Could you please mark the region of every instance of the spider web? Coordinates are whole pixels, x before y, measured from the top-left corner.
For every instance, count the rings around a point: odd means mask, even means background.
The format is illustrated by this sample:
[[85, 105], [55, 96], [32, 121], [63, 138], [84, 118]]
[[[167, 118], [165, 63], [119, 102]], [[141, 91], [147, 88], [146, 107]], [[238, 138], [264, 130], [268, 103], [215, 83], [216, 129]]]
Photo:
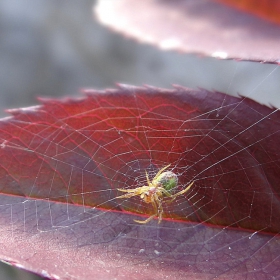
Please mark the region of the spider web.
[[[150, 275], [152, 268], [160, 268], [155, 272], [155, 277], [175, 276], [179, 279], [185, 279], [187, 273], [190, 278], [198, 273], [205, 278], [236, 276], [242, 278], [246, 274], [249, 278], [255, 275], [279, 277], [279, 256], [277, 228], [271, 231], [275, 200], [272, 193], [254, 189], [254, 183], [251, 170], [272, 163], [279, 165], [279, 161], [268, 157], [264, 164], [254, 161], [240, 162], [229, 169], [224, 168], [223, 163], [230, 161], [234, 162], [235, 156], [247, 151], [251, 146], [263, 141], [279, 131], [263, 135], [249, 145], [241, 147], [236, 140], [247, 131], [274, 116], [279, 110], [274, 108], [268, 113], [256, 112], [260, 117], [249, 126], [241, 127], [238, 132], [223, 136], [223, 142], [215, 138], [225, 119], [232, 119], [232, 115], [240, 108], [246, 99], [240, 99], [236, 102], [228, 104], [225, 97], [215, 108], [189, 119], [175, 118], [166, 110], [166, 114], [146, 111], [140, 106], [141, 98], [135, 100], [136, 106], [126, 108], [138, 117], [137, 127], [130, 118], [116, 117], [112, 119], [110, 113], [123, 108], [109, 107], [99, 102], [100, 107], [88, 110], [101, 116], [99, 122], [95, 121], [98, 142], [92, 139], [90, 119], [88, 126], [83, 124], [81, 129], [74, 129], [71, 125], [72, 117], [79, 118], [81, 114], [60, 118], [56, 130], [50, 131], [48, 125], [39, 132], [24, 130], [34, 136], [27, 147], [23, 142], [3, 140], [1, 148], [10, 150], [19, 162], [24, 162], [23, 158], [17, 158], [17, 151], [23, 151], [27, 154], [37, 154], [44, 159], [38, 162], [35, 178], [21, 178], [22, 183], [31, 185], [24, 197], [1, 195], [1, 214], [2, 232], [8, 232], [12, 241], [16, 243], [25, 236], [37, 236], [51, 239], [54, 243], [43, 246], [48, 252], [84, 249], [87, 256], [99, 256], [89, 263], [96, 270], [106, 267], [130, 270], [141, 269], [141, 275]], [[145, 219], [154, 212], [151, 205], [143, 202], [139, 196], [125, 199], [115, 199], [120, 194], [116, 188], [134, 188], [146, 185], [146, 170], [151, 181], [159, 169], [171, 163], [169, 170], [175, 172], [179, 179], [179, 184], [175, 192], [182, 190], [194, 181], [192, 188], [184, 195], [178, 196], [172, 204], [163, 204], [165, 220], [159, 225], [157, 218], [145, 225], [136, 224], [133, 219]], [[235, 220], [220, 220], [220, 215], [233, 206], [228, 202], [248, 192], [246, 211], [235, 215]], [[219, 182], [232, 173], [237, 175], [241, 173], [245, 176], [250, 187], [246, 191], [242, 185], [231, 190], [224, 185], [222, 201], [218, 193], [220, 188]], [[249, 224], [262, 196], [272, 197], [266, 209], [261, 209], [268, 218], [267, 223], [258, 225], [256, 230]], [[269, 78], [279, 76], [279, 66], [273, 66], [269, 73], [249, 92], [248, 97], [254, 98], [256, 90]], [[183, 152], [177, 147], [178, 139], [183, 142], [196, 137], [200, 139]], [[194, 125], [199, 121], [208, 121], [216, 115], [216, 125], [210, 130]], [[220, 149], [227, 151], [230, 155], [225, 152], [208, 165], [204, 163]], [[212, 139], [217, 148], [210, 150], [201, 144], [206, 139]], [[101, 128], [104, 121], [111, 123], [110, 130]], [[104, 142], [102, 136], [108, 133], [114, 137]], [[125, 131], [118, 128], [119, 122], [126, 122]], [[40, 107], [28, 108], [28, 114], [38, 111]], [[15, 175], [13, 183], [14, 188], [20, 192]], [[17, 125], [31, 123], [32, 116]], [[85, 259], [79, 250], [75, 258]], [[228, 144], [234, 143], [234, 150], [228, 150]], [[131, 135], [137, 135], [141, 141], [136, 142]], [[57, 192], [57, 184], [62, 186], [61, 194]], [[168, 129], [160, 124], [164, 122], [169, 122]], [[117, 154], [111, 152], [112, 146], [116, 146]], [[146, 120], [157, 125], [148, 127]], [[46, 162], [51, 168], [52, 172], [46, 169]], [[233, 76], [227, 91], [234, 82]], [[14, 167], [8, 164], [7, 171]], [[87, 154], [84, 149], [93, 150]], [[51, 278], [57, 276], [45, 273]], [[144, 214], [143, 218], [135, 214]], [[250, 226], [244, 226], [243, 220]], [[274, 234], [262, 234], [270, 231]], [[172, 144], [166, 148], [166, 143]], [[47, 141], [43, 141], [47, 135]]]

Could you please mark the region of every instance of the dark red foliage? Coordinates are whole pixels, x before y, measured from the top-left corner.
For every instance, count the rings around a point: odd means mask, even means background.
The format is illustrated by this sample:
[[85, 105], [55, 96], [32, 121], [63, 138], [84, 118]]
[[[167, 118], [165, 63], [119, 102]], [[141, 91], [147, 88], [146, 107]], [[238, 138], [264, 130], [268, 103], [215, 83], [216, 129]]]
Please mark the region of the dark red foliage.
[[251, 0], [237, 0], [239, 1], [233, 0], [214, 0], [219, 2], [228, 4], [232, 6], [255, 14], [264, 18], [275, 22], [280, 23], [280, 2], [277, 0], [257, 0], [259, 1]]
[[[14, 117], [1, 123], [1, 192], [32, 198], [38, 198], [75, 204], [120, 210], [119, 202], [114, 199], [117, 195], [117, 189], [145, 184], [145, 170], [157, 170], [170, 163], [175, 173], [179, 174], [180, 185], [185, 186], [192, 181], [196, 181], [190, 193], [185, 194], [185, 202], [165, 216], [194, 221], [273, 232], [280, 232], [280, 209], [278, 197], [280, 190], [279, 146], [280, 142], [280, 111], [260, 105], [250, 99], [231, 97], [216, 92], [194, 91], [179, 88], [175, 90], [162, 90], [138, 88], [127, 89], [123, 88], [102, 93], [88, 92], [87, 97], [78, 100], [46, 101], [42, 107], [26, 110], [10, 110]], [[134, 212], [145, 212], [145, 206], [135, 209], [129, 204], [122, 203], [122, 208]], [[135, 181], [142, 177], [142, 182]]]
[[[173, 90], [122, 86], [117, 90], [97, 91], [87, 91], [84, 99], [42, 100], [43, 106], [24, 109], [10, 110], [13, 116], [0, 122], [1, 149], [0, 164], [1, 209], [0, 221], [1, 227], [0, 242], [6, 245], [0, 251], [1, 257], [22, 264], [27, 268], [41, 273], [42, 268], [50, 274], [64, 275], [68, 273], [88, 280], [94, 272], [104, 279], [115, 277], [121, 279], [146, 279], [156, 271], [159, 280], [165, 275], [182, 279], [187, 276], [199, 279], [205, 279], [220, 275], [231, 276], [238, 272], [242, 276], [254, 275], [257, 264], [263, 263], [262, 275], [278, 275], [279, 270], [265, 271], [270, 267], [278, 265], [277, 235], [280, 230], [280, 205], [279, 201], [280, 185], [280, 112], [274, 108], [269, 108], [247, 98], [239, 98], [204, 90], [191, 90], [179, 87]], [[141, 226], [132, 221], [136, 215], [123, 213], [151, 213], [150, 205], [142, 204], [139, 197], [125, 200], [115, 198], [119, 193], [116, 188], [130, 188], [145, 184], [145, 169], [151, 174], [169, 163], [172, 169], [178, 176], [181, 189], [194, 180], [194, 186], [187, 193], [165, 208], [164, 221], [158, 226], [156, 220]], [[61, 267], [54, 267], [63, 254]], [[149, 268], [141, 268], [141, 264], [150, 264]], [[14, 251], [12, 243], [21, 248]], [[258, 260], [250, 260], [250, 255], [254, 255]]]

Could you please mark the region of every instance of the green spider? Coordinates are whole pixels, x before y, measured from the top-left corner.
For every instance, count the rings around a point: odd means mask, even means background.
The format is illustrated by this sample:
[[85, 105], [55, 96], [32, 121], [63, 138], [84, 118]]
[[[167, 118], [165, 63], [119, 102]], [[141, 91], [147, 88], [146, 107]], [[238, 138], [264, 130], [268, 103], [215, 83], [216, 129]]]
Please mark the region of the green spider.
[[154, 178], [153, 178], [151, 182], [146, 171], [147, 186], [144, 186], [133, 189], [117, 189], [122, 192], [128, 193], [117, 197], [118, 198], [129, 198], [135, 196], [140, 195], [140, 197], [144, 202], [148, 203], [152, 203], [155, 213], [145, 220], [133, 220], [136, 222], [141, 224], [145, 224], [152, 220], [154, 217], [158, 216], [158, 223], [162, 222], [162, 216], [164, 212], [163, 209], [162, 204], [164, 196], [170, 198], [169, 203], [173, 201], [180, 195], [184, 194], [190, 189], [194, 182], [190, 183], [184, 190], [180, 191], [173, 195], [170, 192], [177, 186], [178, 182], [178, 178], [176, 174], [170, 171], [164, 171], [171, 165], [169, 164], [158, 171]]

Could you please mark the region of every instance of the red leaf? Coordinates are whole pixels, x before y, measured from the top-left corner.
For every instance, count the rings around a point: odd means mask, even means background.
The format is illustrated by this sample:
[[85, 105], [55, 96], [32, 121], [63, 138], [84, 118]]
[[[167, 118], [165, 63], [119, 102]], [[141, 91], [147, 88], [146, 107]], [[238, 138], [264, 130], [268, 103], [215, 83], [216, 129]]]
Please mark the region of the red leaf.
[[[75, 100], [67, 99], [63, 101], [45, 100], [42, 106], [26, 109], [10, 110], [14, 117], [2, 120], [0, 127], [1, 146], [0, 169], [1, 174], [0, 219], [1, 228], [0, 241], [3, 245], [0, 254], [2, 259], [21, 264], [26, 268], [54, 278], [56, 274], [63, 279], [102, 279], [149, 279], [153, 274], [153, 279], [162, 279], [168, 276], [172, 279], [204, 279], [216, 277], [229, 279], [238, 274], [240, 278], [261, 277], [275, 277], [279, 275], [278, 242], [280, 207], [279, 203], [280, 169], [279, 159], [280, 129], [280, 111], [261, 105], [247, 98], [238, 98], [203, 90], [196, 91], [178, 87], [174, 90], [165, 90], [122, 86], [118, 90], [99, 91], [87, 91], [87, 97]], [[161, 167], [171, 164], [170, 169], [178, 175], [181, 190], [194, 180], [194, 186], [171, 205], [164, 205], [164, 219], [159, 226], [156, 219], [145, 225], [139, 225], [132, 220], [137, 218], [133, 213], [153, 213], [150, 205], [141, 202], [140, 198], [116, 199], [118, 188], [132, 188], [146, 184], [145, 169], [151, 178]]]
[[124, 0], [107, 1], [100, 0], [96, 8], [96, 12], [97, 16], [102, 23], [119, 32], [143, 42], [155, 44], [164, 49], [172, 49], [222, 58], [236, 58], [246, 60], [252, 60], [279, 63], [280, 51], [280, 26], [253, 15], [210, 0], [175, 0], [171, 1], [161, 0], [162, 1], [154, 0], [138, 1]]
[[225, 3], [230, 5], [255, 14], [264, 18], [275, 22], [280, 23], [280, 2], [276, 0], [260, 0], [256, 2], [257, 1], [251, 0], [238, 0], [240, 1], [232, 0], [214, 0], [223, 3]]

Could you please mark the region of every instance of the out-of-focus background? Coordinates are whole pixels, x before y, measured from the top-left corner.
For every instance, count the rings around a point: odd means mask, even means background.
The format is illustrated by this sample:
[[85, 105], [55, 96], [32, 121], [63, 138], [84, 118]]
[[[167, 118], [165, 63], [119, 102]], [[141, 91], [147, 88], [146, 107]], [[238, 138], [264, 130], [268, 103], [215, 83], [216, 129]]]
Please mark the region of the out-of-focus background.
[[[0, 117], [7, 116], [3, 109], [29, 106], [39, 104], [35, 97], [79, 96], [80, 88], [92, 88], [101, 89], [115, 87], [116, 82], [137, 85], [147, 84], [160, 87], [171, 88], [173, 83], [193, 88], [200, 87], [212, 90], [217, 90], [232, 94], [241, 94], [259, 98], [260, 102], [280, 106], [280, 73], [279, 66], [247, 62], [228, 61], [170, 52], [164, 52], [152, 46], [140, 44], [112, 32], [98, 23], [92, 12], [96, 1], [92, 0], [0, 0]], [[36, 276], [0, 263], [0, 280], [17, 279], [23, 280], [40, 279]]]

